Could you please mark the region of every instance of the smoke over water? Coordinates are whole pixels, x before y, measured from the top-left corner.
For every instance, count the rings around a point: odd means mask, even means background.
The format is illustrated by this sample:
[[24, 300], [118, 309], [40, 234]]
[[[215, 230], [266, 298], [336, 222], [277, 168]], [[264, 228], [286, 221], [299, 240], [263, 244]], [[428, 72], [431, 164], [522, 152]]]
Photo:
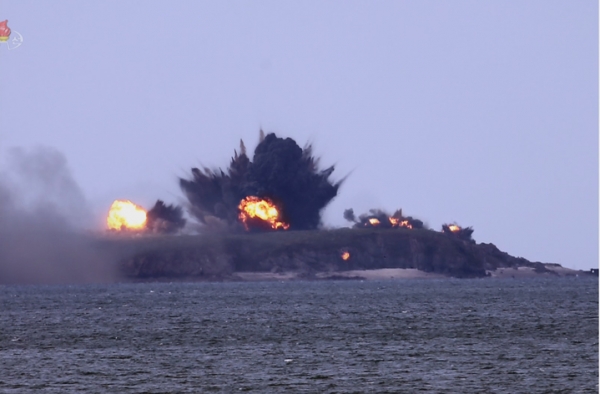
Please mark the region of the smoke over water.
[[310, 144], [302, 150], [292, 138], [280, 138], [272, 133], [265, 137], [261, 130], [261, 137], [251, 161], [246, 152], [246, 148], [241, 141], [239, 153], [236, 150], [227, 171], [192, 168], [192, 179], [180, 179], [180, 185], [189, 202], [188, 208], [192, 216], [204, 225], [212, 229], [260, 231], [308, 230], [320, 227], [322, 210], [335, 197], [342, 182], [332, 182], [329, 178], [334, 170], [333, 166], [323, 170], [318, 169], [318, 159], [313, 157]]
[[5, 284], [19, 283], [72, 283], [109, 281], [115, 276], [108, 258], [101, 256], [95, 248], [93, 237], [82, 232], [83, 226], [91, 222], [92, 218], [83, 195], [70, 173], [66, 160], [61, 153], [51, 148], [40, 147], [30, 150], [15, 148], [9, 150], [4, 165], [5, 170], [0, 172], [0, 283]]

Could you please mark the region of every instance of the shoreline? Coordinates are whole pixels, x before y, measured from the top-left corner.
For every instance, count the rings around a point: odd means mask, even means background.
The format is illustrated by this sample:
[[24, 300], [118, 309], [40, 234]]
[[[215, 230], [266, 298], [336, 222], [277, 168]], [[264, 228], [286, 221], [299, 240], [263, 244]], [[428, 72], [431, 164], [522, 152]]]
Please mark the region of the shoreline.
[[[319, 272], [310, 276], [300, 272], [284, 272], [280, 273], [266, 272], [236, 272], [231, 275], [231, 279], [245, 281], [279, 281], [302, 280], [386, 280], [409, 279], [452, 279], [454, 277], [436, 273], [427, 272], [412, 268], [385, 268], [381, 269], [356, 270], [331, 272]], [[502, 268], [492, 271], [487, 271], [488, 275], [481, 279], [498, 279], [507, 278], [522, 279], [529, 278], [533, 279], [540, 278], [565, 277], [592, 276], [585, 271], [575, 270], [562, 267], [548, 267], [546, 268], [554, 273], [545, 272], [541, 273], [536, 272], [534, 268], [528, 267], [517, 267], [513, 268]]]

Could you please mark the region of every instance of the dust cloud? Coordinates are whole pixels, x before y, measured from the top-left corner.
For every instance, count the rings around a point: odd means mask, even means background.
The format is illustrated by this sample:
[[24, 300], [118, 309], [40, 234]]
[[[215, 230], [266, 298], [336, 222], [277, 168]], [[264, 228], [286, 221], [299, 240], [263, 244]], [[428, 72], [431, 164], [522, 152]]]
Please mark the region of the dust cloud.
[[53, 148], [45, 147], [37, 147], [31, 149], [13, 148], [6, 151], [2, 156], [0, 171], [0, 284], [48, 284], [106, 282], [116, 278], [116, 270], [111, 258], [96, 247], [96, 239], [93, 234], [85, 231], [85, 227], [92, 222], [92, 217], [83, 193], [73, 178], [63, 154]]

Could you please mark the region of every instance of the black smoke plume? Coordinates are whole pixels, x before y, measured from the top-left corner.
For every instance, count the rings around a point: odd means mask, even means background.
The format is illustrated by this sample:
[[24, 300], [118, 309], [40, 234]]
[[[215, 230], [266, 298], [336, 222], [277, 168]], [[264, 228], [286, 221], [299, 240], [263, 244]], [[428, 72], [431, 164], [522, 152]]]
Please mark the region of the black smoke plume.
[[475, 230], [471, 227], [466, 227], [464, 228], [459, 226], [455, 224], [442, 224], [442, 232], [447, 235], [455, 237], [468, 242], [474, 243], [476, 242], [472, 239], [472, 235]]
[[353, 210], [352, 208], [345, 210], [343, 215], [346, 220], [351, 222], [355, 222], [357, 221]]
[[183, 216], [183, 210], [180, 206], [170, 205], [166, 205], [162, 200], [157, 200], [153, 208], [148, 211], [146, 225], [147, 230], [153, 233], [166, 234], [170, 234], [178, 232], [185, 226], [186, 222], [185, 218]]
[[360, 215], [357, 221], [353, 209], [348, 209], [344, 211], [344, 218], [349, 221], [355, 223], [354, 228], [398, 228], [402, 227], [412, 229], [420, 229], [425, 226], [421, 220], [408, 216], [403, 216], [401, 208], [397, 210], [391, 215], [390, 215], [384, 211], [377, 209], [371, 209], [368, 213]]
[[306, 230], [318, 228], [321, 224], [321, 211], [337, 194], [342, 181], [333, 183], [329, 178], [334, 170], [333, 166], [319, 171], [318, 164], [319, 160], [312, 155], [312, 148], [309, 144], [303, 149], [291, 138], [280, 138], [272, 133], [265, 136], [261, 130], [261, 139], [254, 152], [252, 160], [247, 156], [244, 144], [240, 143], [240, 153], [236, 151], [227, 171], [193, 168], [191, 179], [180, 179], [180, 185], [189, 202], [189, 212], [201, 223], [207, 225], [218, 224], [230, 229], [241, 229], [238, 206], [243, 198], [250, 196], [269, 199], [274, 202], [280, 212], [280, 220], [290, 225], [289, 229]]

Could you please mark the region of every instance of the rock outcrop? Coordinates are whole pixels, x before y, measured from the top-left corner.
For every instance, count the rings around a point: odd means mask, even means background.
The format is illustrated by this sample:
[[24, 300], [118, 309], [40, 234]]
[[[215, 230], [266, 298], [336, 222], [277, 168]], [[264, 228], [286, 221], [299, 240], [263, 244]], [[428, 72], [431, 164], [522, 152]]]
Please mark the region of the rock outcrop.
[[320, 271], [331, 273], [361, 269], [408, 268], [460, 278], [485, 277], [487, 271], [505, 267], [532, 267], [538, 272], [554, 272], [547, 269], [545, 264], [511, 256], [491, 244], [468, 242], [446, 234], [424, 229], [338, 229], [333, 230], [279, 232], [258, 234], [175, 236], [162, 236], [144, 237], [106, 241], [115, 245], [120, 251], [121, 258], [120, 269], [124, 276], [131, 279], [165, 279], [180, 278], [204, 280], [225, 280], [235, 272], [297, 272], [309, 278]]

